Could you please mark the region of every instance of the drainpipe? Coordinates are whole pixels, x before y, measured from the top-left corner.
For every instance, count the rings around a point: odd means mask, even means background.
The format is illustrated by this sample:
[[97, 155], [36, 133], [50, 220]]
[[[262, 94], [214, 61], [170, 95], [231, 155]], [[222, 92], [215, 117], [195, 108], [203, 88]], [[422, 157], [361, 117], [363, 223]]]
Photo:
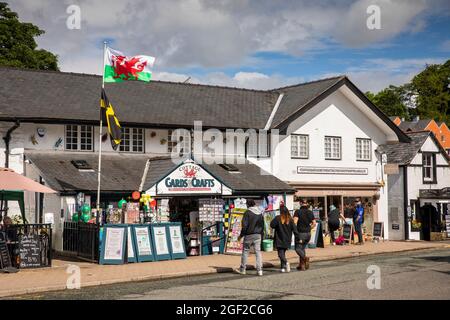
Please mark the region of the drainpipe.
[[404, 203], [404, 221], [405, 227], [404, 225], [405, 235], [405, 240], [409, 240], [409, 222], [408, 213], [407, 209], [409, 204], [408, 193], [408, 176], [407, 172], [408, 170], [408, 166], [406, 165], [404, 166], [403, 167], [403, 183]]
[[5, 142], [5, 167], [8, 168], [9, 166], [9, 162], [10, 146], [11, 136], [14, 130], [16, 130], [20, 125], [20, 121], [18, 120], [16, 120], [15, 124], [7, 131], [5, 137], [4, 135], [3, 139]]

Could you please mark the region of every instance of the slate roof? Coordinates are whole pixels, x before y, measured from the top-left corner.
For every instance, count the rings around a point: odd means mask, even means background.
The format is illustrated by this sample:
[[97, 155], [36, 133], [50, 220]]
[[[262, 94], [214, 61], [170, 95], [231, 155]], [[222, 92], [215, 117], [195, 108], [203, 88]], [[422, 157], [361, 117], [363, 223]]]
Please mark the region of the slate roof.
[[[387, 153], [388, 163], [396, 163], [400, 165], [405, 165], [410, 163], [414, 158], [417, 154], [428, 137], [431, 136], [434, 141], [439, 148], [443, 151], [442, 147], [440, 145], [436, 140], [434, 136], [431, 132], [427, 131], [420, 132], [408, 132], [407, 134], [411, 139], [411, 143], [405, 143], [401, 142], [393, 144], [380, 145], [377, 150]], [[443, 153], [448, 161], [449, 159], [448, 155], [444, 151]]]
[[297, 85], [275, 89], [273, 90], [285, 94], [276, 113], [271, 126], [276, 127], [293, 114], [306, 105], [315, 98], [319, 96], [346, 77], [343, 76], [339, 76], [335, 77], [329, 78]]
[[[401, 141], [408, 138], [378, 109], [344, 76], [339, 76], [266, 91], [195, 84], [158, 81], [145, 82], [137, 81], [127, 81], [120, 83], [109, 83], [105, 84], [107, 94], [122, 125], [127, 126], [158, 127], [174, 128], [185, 127], [191, 128], [196, 120], [201, 120], [204, 128], [247, 128], [261, 129], [265, 127], [271, 115], [279, 95], [284, 94], [279, 107], [273, 118], [270, 128], [281, 128], [326, 96], [345, 84], [364, 100], [373, 111], [395, 131]], [[35, 70], [27, 70], [0, 66], [0, 120], [9, 121], [18, 120], [31, 122], [68, 123], [85, 123], [94, 125], [98, 123], [100, 92], [102, 77], [97, 75]]]
[[[278, 124], [313, 99], [345, 77], [340, 76], [267, 91], [172, 82], [153, 81], [149, 83], [133, 81], [105, 84], [107, 94], [123, 124], [137, 124], [161, 126], [192, 126], [195, 120], [202, 120], [205, 127], [226, 128], [264, 128], [271, 114], [280, 93], [286, 94], [273, 120], [273, 127]], [[2, 81], [0, 88], [0, 119], [19, 118], [25, 120], [62, 120], [96, 122], [98, 118], [99, 97], [102, 77], [97, 75], [78, 74], [74, 73], [18, 69], [5, 67], [0, 67], [0, 77]]]
[[[51, 153], [47, 152], [27, 151], [26, 156], [38, 169], [50, 187], [61, 192], [90, 191], [97, 191], [97, 168], [98, 154], [94, 153], [56, 152]], [[295, 193], [293, 188], [272, 175], [261, 175], [261, 169], [257, 166], [248, 162], [244, 164], [235, 164], [240, 173], [231, 173], [217, 164], [201, 164], [205, 169], [233, 190], [234, 193], [279, 192]], [[139, 189], [146, 162], [149, 157], [145, 155], [123, 154], [111, 154], [102, 155], [102, 192], [130, 192]], [[173, 170], [176, 166], [171, 158], [165, 157], [150, 158], [150, 163], [143, 190], [147, 190]], [[85, 160], [93, 168], [92, 172], [79, 171], [71, 162], [73, 160]]]
[[415, 121], [402, 121], [399, 126], [402, 131], [406, 132], [410, 131], [415, 132], [420, 131], [424, 131], [429, 124], [432, 120], [428, 119], [421, 119], [423, 120]]

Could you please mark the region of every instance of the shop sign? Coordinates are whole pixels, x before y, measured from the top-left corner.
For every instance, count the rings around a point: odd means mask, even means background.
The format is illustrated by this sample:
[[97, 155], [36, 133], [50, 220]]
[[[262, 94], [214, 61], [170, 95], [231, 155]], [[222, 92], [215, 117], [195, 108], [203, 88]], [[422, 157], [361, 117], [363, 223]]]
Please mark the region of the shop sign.
[[384, 167], [384, 172], [388, 175], [394, 175], [399, 174], [399, 165], [397, 164], [386, 164]]
[[180, 194], [185, 193], [222, 194], [222, 184], [198, 165], [194, 163], [184, 163], [176, 169], [168, 176], [159, 182], [157, 186], [157, 194]]
[[330, 167], [322, 167], [302, 166], [298, 166], [297, 169], [297, 174], [325, 174], [348, 175], [368, 175], [368, 168], [362, 168]]

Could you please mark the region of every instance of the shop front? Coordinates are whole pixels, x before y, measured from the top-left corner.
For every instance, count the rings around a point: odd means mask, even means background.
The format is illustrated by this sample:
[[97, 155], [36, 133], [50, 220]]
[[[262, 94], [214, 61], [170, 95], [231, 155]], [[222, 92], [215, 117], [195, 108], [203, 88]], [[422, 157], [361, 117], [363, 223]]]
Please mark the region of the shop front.
[[412, 236], [418, 240], [435, 241], [444, 240], [450, 237], [450, 188], [445, 188], [441, 189], [419, 189], [419, 199], [410, 201], [412, 219], [410, 228]]
[[242, 214], [246, 208], [246, 199], [250, 198], [254, 199], [261, 212], [277, 210], [281, 202], [286, 203], [287, 198], [292, 198], [293, 190], [286, 184], [272, 176], [261, 175], [260, 169], [254, 165], [248, 163], [243, 165], [209, 164], [199, 164], [190, 159], [177, 165], [165, 175], [160, 178], [145, 192], [156, 199], [157, 207], [157, 221], [178, 221], [182, 226], [188, 255], [207, 255], [217, 253], [228, 253], [227, 240], [230, 244], [229, 230], [233, 223], [229, 223], [235, 218], [235, 214]]
[[297, 184], [291, 185], [297, 189], [294, 199], [294, 208], [299, 207], [299, 202], [304, 199], [309, 203], [310, 207], [316, 218], [322, 222], [325, 237], [329, 232], [327, 220], [329, 211], [334, 207], [338, 208], [343, 216], [346, 218], [346, 223], [352, 224], [354, 206], [356, 201], [360, 201], [364, 209], [364, 217], [363, 232], [364, 240], [367, 241], [373, 237], [373, 232], [374, 222], [379, 222], [378, 205], [378, 200], [380, 196], [380, 185], [376, 184], [355, 184], [357, 185], [343, 184], [339, 185], [335, 184]]

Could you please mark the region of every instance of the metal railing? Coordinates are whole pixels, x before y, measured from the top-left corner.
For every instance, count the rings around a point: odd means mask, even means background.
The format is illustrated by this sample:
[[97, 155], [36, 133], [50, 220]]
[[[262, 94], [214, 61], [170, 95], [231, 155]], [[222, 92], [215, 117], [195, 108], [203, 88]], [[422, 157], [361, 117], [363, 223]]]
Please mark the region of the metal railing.
[[92, 223], [76, 222], [64, 222], [63, 239], [63, 251], [74, 255], [81, 259], [93, 262], [98, 262], [99, 258], [99, 239], [100, 225]]

